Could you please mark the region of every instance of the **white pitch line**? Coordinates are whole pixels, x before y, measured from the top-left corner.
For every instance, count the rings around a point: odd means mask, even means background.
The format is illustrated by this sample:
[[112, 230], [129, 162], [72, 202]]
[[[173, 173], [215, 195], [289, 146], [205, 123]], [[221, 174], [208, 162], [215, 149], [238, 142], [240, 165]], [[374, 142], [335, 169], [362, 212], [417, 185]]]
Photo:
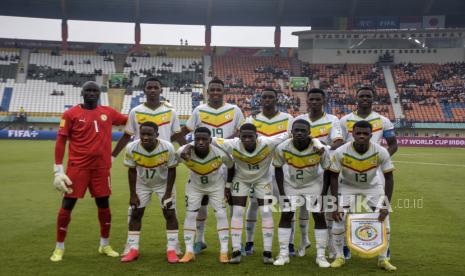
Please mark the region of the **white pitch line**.
[[426, 165], [444, 166], [453, 167], [458, 167], [465, 168], [465, 165], [456, 164], [452, 164], [436, 163], [420, 162], [402, 161], [394, 161], [392, 162], [399, 163], [413, 164]]

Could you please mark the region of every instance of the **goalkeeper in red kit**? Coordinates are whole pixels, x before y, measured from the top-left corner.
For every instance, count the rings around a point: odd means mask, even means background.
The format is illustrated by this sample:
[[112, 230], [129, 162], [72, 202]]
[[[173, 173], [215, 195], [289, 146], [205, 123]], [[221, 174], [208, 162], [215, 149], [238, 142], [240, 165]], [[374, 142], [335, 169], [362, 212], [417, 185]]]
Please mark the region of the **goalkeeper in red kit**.
[[[50, 259], [55, 262], [61, 261], [64, 254], [64, 243], [71, 217], [71, 213], [78, 198], [83, 198], [88, 188], [95, 200], [98, 210], [98, 217], [100, 224], [100, 233], [101, 237], [98, 252], [115, 258], [120, 255], [109, 246], [109, 235], [111, 223], [111, 214], [109, 206], [109, 197], [111, 193], [110, 171], [112, 160], [111, 154], [112, 130], [112, 125], [125, 125], [128, 118], [108, 106], [99, 106], [100, 88], [97, 83], [90, 81], [84, 84], [81, 93], [84, 103], [75, 106], [64, 112], [58, 132], [55, 148], [54, 185], [57, 190], [63, 193], [63, 200], [57, 216], [57, 226], [56, 247]], [[63, 159], [67, 140], [69, 144], [66, 172], [63, 167]]]

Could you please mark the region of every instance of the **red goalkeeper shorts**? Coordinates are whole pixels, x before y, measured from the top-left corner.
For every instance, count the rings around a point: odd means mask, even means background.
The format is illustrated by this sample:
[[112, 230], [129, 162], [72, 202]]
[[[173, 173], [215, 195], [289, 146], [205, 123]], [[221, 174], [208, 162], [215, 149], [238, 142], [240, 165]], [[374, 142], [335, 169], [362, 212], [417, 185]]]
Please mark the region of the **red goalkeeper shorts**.
[[83, 198], [88, 188], [92, 197], [103, 197], [110, 196], [111, 194], [110, 168], [94, 169], [86, 169], [74, 167], [68, 167], [66, 173], [72, 182], [71, 189], [72, 187], [73, 192], [65, 195], [65, 197], [76, 198]]

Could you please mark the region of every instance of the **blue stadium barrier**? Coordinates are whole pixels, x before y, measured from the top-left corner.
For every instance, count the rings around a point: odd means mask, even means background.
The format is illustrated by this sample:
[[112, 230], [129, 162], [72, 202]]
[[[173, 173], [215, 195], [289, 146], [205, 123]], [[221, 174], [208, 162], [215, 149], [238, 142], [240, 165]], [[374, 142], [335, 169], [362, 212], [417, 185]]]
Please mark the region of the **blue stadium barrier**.
[[[55, 140], [57, 135], [57, 131], [34, 130], [0, 130], [0, 139], [5, 139], [28, 140]], [[121, 137], [123, 133], [121, 132], [113, 132], [112, 135], [112, 141], [116, 141]]]

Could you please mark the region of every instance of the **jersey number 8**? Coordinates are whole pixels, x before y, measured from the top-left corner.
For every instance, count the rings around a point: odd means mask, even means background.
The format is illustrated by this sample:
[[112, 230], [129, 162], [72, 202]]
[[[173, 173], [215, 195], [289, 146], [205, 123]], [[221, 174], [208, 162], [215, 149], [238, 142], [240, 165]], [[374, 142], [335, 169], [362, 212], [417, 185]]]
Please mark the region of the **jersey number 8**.
[[208, 177], [206, 176], [202, 176], [201, 178], [200, 176], [201, 183], [204, 184], [208, 184]]

